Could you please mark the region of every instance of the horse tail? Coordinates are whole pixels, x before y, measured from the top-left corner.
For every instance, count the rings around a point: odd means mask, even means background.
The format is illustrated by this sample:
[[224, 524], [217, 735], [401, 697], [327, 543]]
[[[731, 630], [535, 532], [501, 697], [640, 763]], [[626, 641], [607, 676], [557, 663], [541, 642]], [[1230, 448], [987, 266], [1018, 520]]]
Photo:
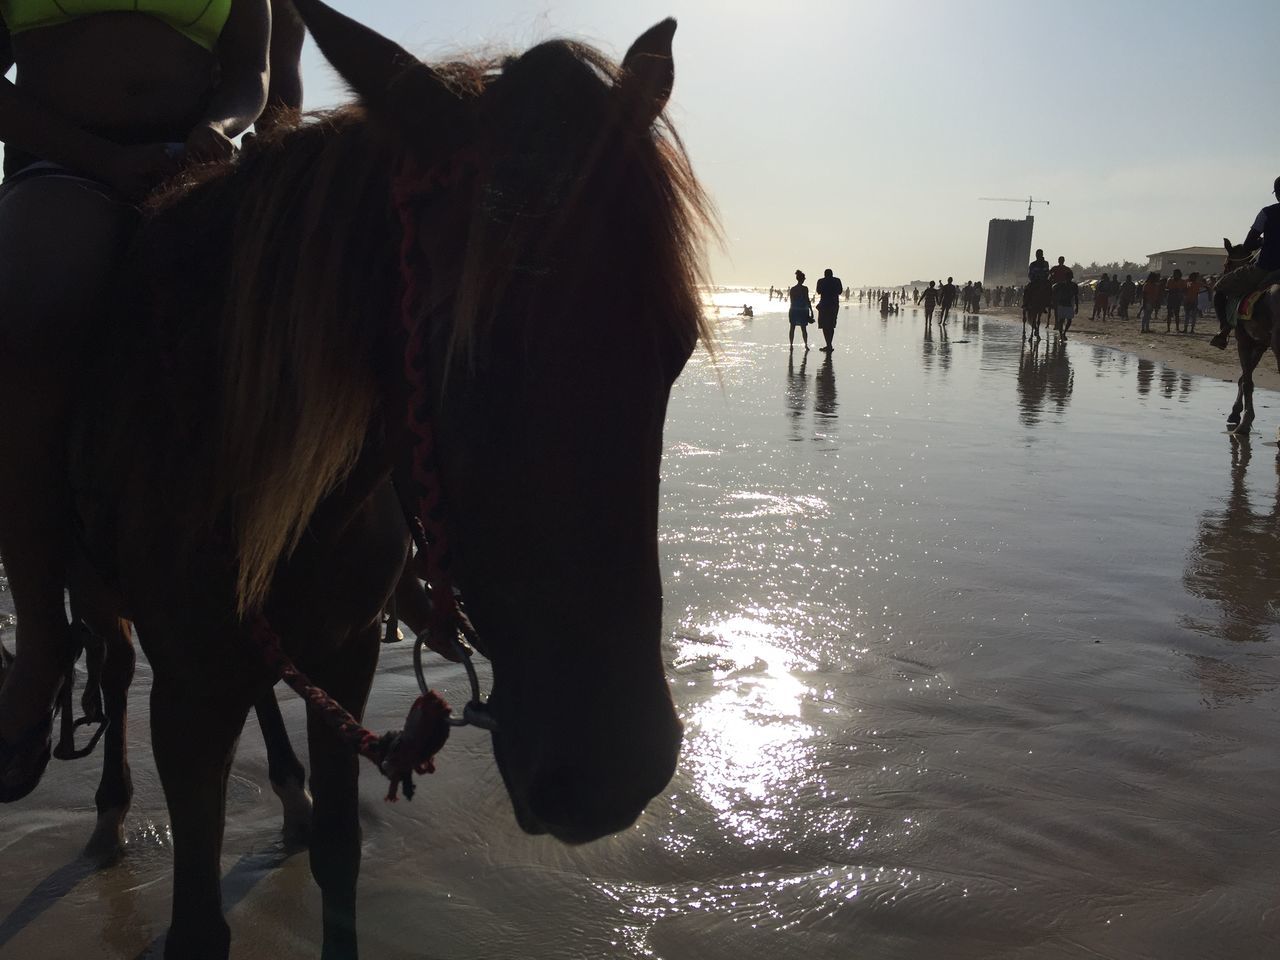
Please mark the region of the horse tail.
[[375, 359], [380, 348], [380, 324], [359, 322], [364, 318], [389, 316], [389, 306], [380, 309], [378, 291], [394, 290], [394, 276], [380, 276], [393, 256], [378, 238], [391, 238], [386, 181], [375, 170], [385, 168], [359, 129], [334, 130], [326, 123], [293, 133], [293, 142], [235, 178], [247, 181], [238, 205], [230, 258], [229, 287], [221, 328], [216, 465], [212, 482], [213, 522], [229, 522], [236, 561], [237, 612], [242, 617], [262, 607], [278, 564], [295, 549], [319, 503], [349, 475], [363, 448], [380, 397]]

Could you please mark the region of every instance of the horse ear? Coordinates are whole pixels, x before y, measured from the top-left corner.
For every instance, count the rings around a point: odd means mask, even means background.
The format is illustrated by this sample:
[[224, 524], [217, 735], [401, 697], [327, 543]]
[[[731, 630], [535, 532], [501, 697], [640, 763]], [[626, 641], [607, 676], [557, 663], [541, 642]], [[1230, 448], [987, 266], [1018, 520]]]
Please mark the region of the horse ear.
[[644, 33], [631, 45], [622, 62], [617, 88], [628, 123], [640, 129], [647, 129], [658, 117], [666, 105], [674, 86], [674, 64], [672, 52], [672, 41], [677, 25], [673, 18], [667, 18]]
[[1232, 251], [1232, 245], [1230, 239], [1224, 237], [1224, 247], [1228, 254]]
[[374, 116], [398, 124], [413, 121], [428, 112], [438, 122], [438, 111], [460, 113], [461, 101], [441, 80], [433, 70], [395, 43], [360, 23], [339, 13], [320, 0], [293, 0], [294, 5], [320, 50]]

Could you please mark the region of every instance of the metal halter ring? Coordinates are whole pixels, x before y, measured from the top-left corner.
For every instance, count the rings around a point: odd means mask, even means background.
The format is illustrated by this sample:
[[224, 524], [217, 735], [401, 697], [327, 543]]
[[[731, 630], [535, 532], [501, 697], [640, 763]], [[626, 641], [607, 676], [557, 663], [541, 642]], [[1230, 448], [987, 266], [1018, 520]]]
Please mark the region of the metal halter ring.
[[[451, 646], [465, 668], [470, 688], [470, 698], [463, 708], [461, 717], [449, 716], [448, 723], [452, 726], [459, 727], [469, 725], [492, 732], [497, 730], [498, 725], [487, 705], [481, 699], [479, 682], [472, 659], [472, 649], [461, 641], [458, 630], [454, 629], [449, 633]], [[420, 634], [415, 640], [413, 655], [414, 672], [421, 693], [426, 694], [429, 689], [425, 676], [422, 653], [427, 641]]]

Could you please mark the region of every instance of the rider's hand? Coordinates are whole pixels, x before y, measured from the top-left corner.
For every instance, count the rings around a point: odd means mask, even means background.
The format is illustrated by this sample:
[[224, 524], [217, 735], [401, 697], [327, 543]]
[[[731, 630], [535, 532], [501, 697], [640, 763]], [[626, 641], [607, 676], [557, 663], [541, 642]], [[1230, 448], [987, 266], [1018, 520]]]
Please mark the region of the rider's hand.
[[106, 157], [100, 174], [106, 183], [127, 199], [134, 200], [141, 199], [163, 180], [177, 172], [180, 166], [168, 144], [161, 143], [115, 147]]
[[186, 158], [192, 162], [218, 162], [230, 159], [236, 150], [233, 142], [220, 130], [210, 123], [202, 123], [194, 128], [185, 141]]

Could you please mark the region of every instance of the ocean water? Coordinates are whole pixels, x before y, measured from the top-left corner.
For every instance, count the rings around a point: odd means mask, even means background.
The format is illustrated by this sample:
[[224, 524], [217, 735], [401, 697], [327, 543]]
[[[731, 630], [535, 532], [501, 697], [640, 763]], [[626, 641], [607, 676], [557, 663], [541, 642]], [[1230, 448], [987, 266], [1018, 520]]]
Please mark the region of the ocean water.
[[[1258, 392], [1258, 436], [1242, 444], [1222, 432], [1235, 387], [1081, 342], [1023, 345], [1017, 325], [976, 317], [925, 336], [922, 315], [843, 308], [833, 355], [787, 349], [785, 316], [753, 291], [724, 290], [709, 307], [722, 315], [719, 359], [696, 356], [677, 385], [668, 418], [661, 540], [666, 589], [666, 661], [687, 737], [677, 777], [632, 830], [580, 849], [518, 832], [483, 734], [458, 732], [414, 802], [386, 805], [374, 777], [364, 778], [360, 935], [368, 958], [995, 958], [1280, 957], [1280, 609], [1280, 507], [1277, 503], [1277, 394]], [[96, 761], [54, 765], [37, 795], [0, 813], [0, 958], [156, 957], [168, 916], [171, 842], [147, 743], [145, 666], [133, 691], [130, 739], [137, 792], [124, 862], [99, 872], [77, 858], [91, 827]], [[229, 794], [225, 885], [235, 958], [318, 957], [319, 901], [304, 856], [284, 855], [260, 738], [251, 721], [242, 740]], [[415, 692], [407, 649], [386, 649], [368, 719], [376, 727], [397, 723]], [[446, 695], [462, 696], [462, 676], [451, 666], [434, 672]], [[301, 745], [302, 709], [289, 695], [284, 714]], [[755, 306], [755, 320], [733, 318], [743, 302]]]

